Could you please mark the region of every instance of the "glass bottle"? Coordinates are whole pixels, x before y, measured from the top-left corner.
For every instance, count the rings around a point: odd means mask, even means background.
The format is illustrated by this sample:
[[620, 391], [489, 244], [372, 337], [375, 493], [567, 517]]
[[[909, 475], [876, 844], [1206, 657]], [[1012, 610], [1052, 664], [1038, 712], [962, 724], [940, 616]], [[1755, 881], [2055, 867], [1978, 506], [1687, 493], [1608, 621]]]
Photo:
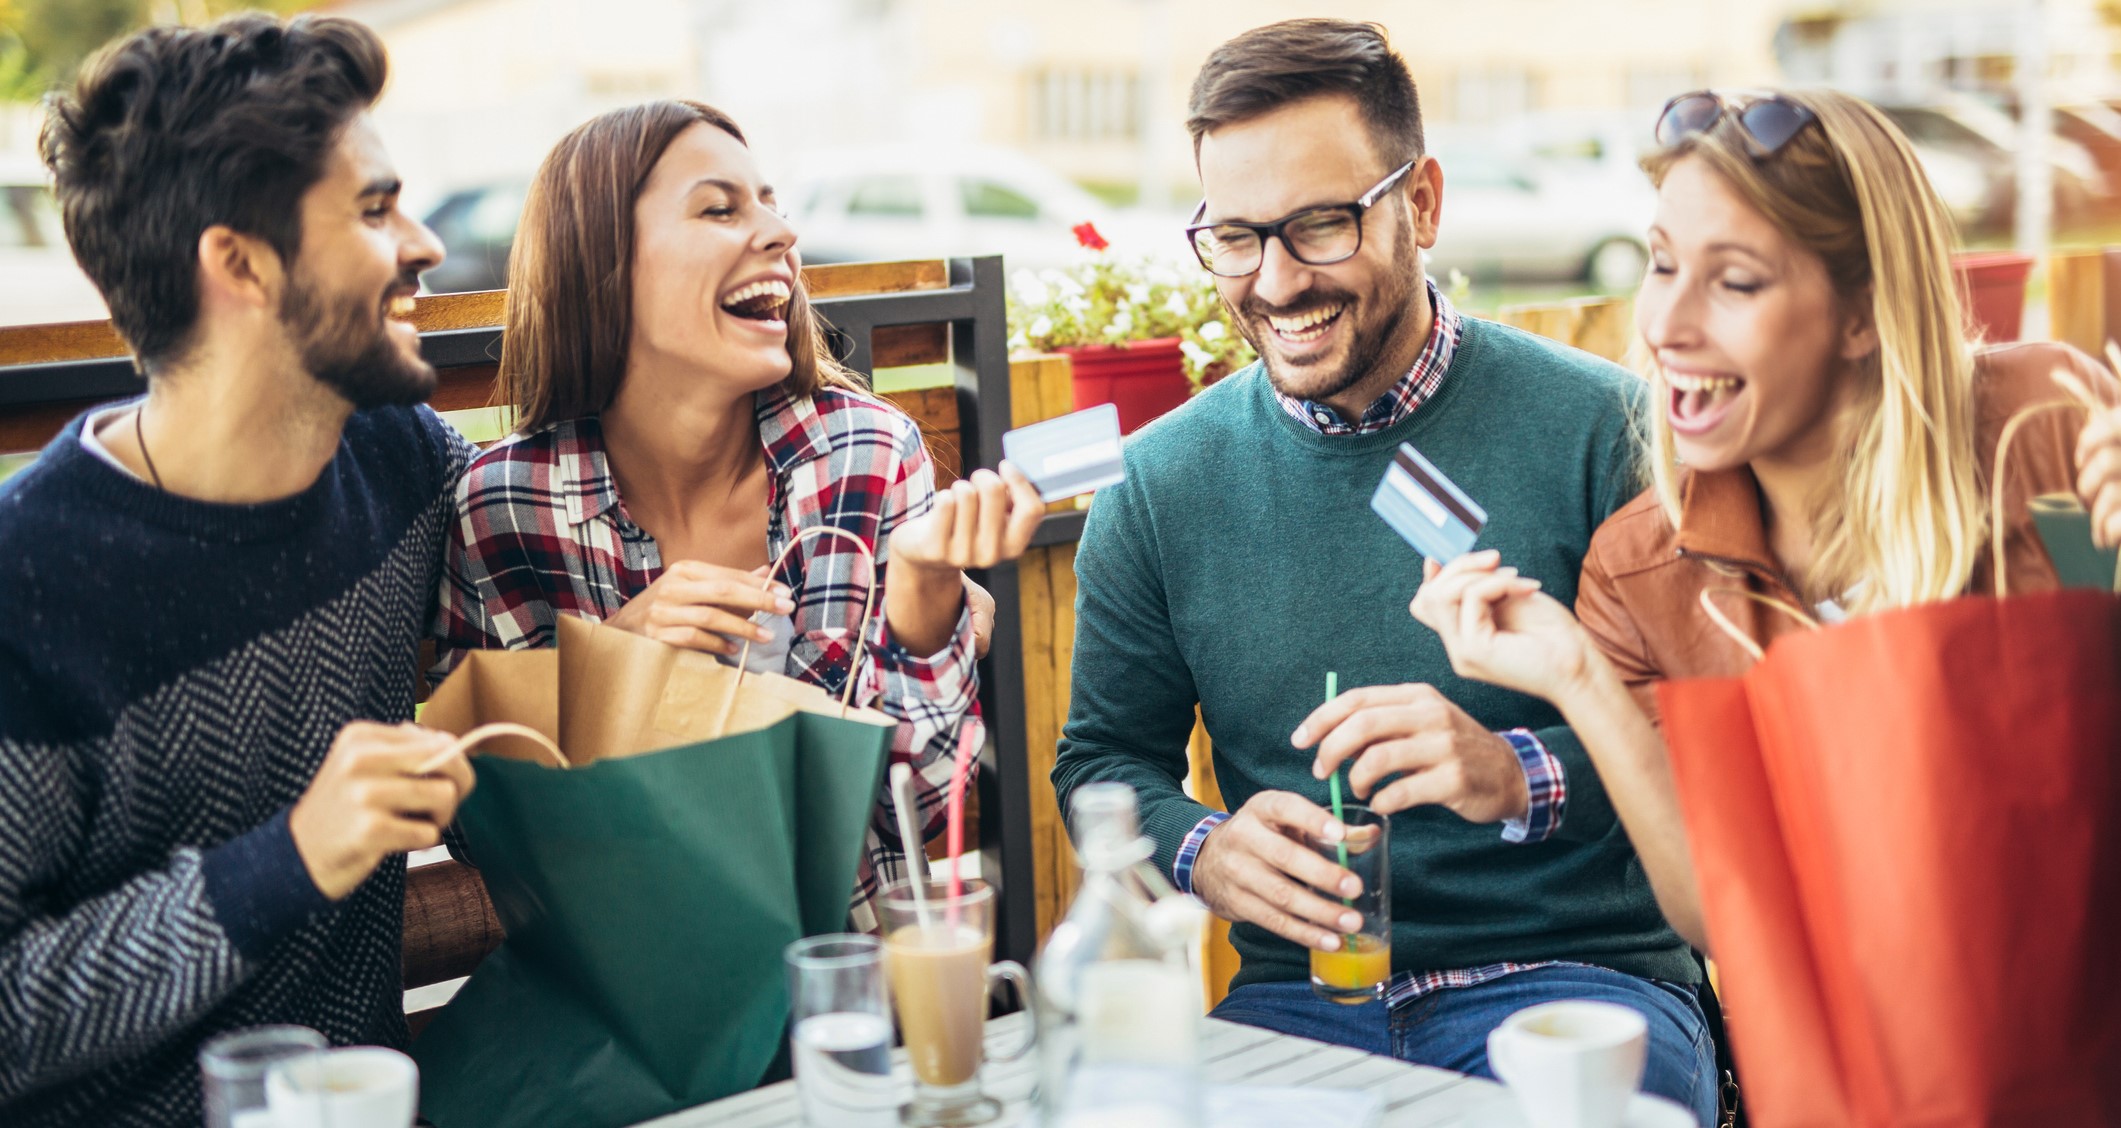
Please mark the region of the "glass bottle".
[[1038, 959], [1035, 979], [1042, 999], [1040, 1122], [1052, 1128], [1190, 1128], [1201, 1123], [1199, 1036], [1203, 1006], [1197, 956], [1207, 913], [1196, 899], [1177, 893], [1153, 862], [1153, 843], [1139, 832], [1134, 791], [1122, 783], [1096, 783], [1077, 789], [1072, 802], [1072, 829], [1082, 880], [1066, 916], [1054, 929]]

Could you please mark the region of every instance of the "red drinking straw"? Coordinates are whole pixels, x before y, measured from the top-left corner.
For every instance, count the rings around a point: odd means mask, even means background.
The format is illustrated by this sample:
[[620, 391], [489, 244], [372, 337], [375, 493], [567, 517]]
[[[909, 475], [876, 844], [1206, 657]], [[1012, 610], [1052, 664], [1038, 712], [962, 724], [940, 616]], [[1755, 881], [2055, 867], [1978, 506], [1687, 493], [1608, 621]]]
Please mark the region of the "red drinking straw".
[[955, 764], [947, 800], [947, 840], [949, 868], [949, 882], [946, 912], [946, 927], [954, 934], [957, 927], [959, 909], [964, 890], [960, 861], [963, 849], [964, 792], [971, 765], [977, 760], [983, 728], [975, 718], [969, 716], [960, 721]]

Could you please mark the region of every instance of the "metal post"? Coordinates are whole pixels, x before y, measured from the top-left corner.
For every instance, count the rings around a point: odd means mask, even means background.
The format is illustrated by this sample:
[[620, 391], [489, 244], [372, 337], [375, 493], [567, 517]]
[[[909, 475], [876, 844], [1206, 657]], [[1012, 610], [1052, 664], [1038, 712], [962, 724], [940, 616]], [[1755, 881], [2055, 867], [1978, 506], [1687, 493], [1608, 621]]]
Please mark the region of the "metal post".
[[[988, 735], [979, 781], [982, 870], [1000, 889], [996, 944], [998, 957], [1029, 962], [1036, 946], [1036, 923], [1025, 700], [1019, 579], [1015, 563], [1004, 563], [975, 576], [996, 598], [995, 644], [981, 664], [980, 700]], [[952, 351], [959, 408], [963, 472], [1000, 465], [1001, 440], [1012, 421], [1002, 258], [951, 259], [950, 280], [953, 286], [971, 285], [973, 317], [952, 322]]]

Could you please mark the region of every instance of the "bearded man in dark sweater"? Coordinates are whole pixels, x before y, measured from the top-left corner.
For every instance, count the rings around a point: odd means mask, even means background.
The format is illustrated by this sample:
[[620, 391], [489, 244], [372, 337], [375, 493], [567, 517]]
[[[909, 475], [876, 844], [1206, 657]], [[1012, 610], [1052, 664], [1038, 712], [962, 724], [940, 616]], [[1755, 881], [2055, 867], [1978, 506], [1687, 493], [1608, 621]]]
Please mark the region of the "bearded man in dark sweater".
[[0, 1124], [196, 1126], [201, 1116], [197, 1047], [222, 1030], [267, 1023], [306, 1024], [338, 1043], [403, 1043], [399, 964], [404, 852], [435, 845], [473, 779], [445, 736], [412, 727], [415, 654], [438, 583], [438, 561], [467, 445], [421, 403], [436, 380], [405, 320], [420, 273], [442, 257], [433, 234], [397, 210], [398, 179], [366, 113], [385, 81], [385, 52], [371, 31], [346, 20], [243, 17], [202, 28], [156, 27], [105, 50], [53, 104], [42, 140], [71, 245], [149, 378], [145, 398], [86, 413], [0, 491], [0, 622], [0, 903]]
[[[1485, 1036], [1513, 1010], [1558, 998], [1599, 998], [1639, 1009], [1650, 1025], [1645, 1088], [1711, 1118], [1717, 1091], [1693, 958], [1665, 922], [1582, 747], [1546, 703], [1456, 677], [1438, 639], [1408, 616], [1422, 561], [1367, 504], [1402, 442], [1414, 445], [1489, 513], [1479, 546], [1496, 549], [1568, 602], [1593, 529], [1637, 491], [1627, 417], [1634, 379], [1609, 363], [1458, 312], [1423, 275], [1419, 250], [1437, 240], [1449, 174], [1424, 149], [1415, 85], [1375, 25], [1301, 19], [1250, 31], [1213, 51], [1194, 84], [1188, 121], [1205, 198], [1188, 233], [1262, 362], [1224, 380], [1137, 435], [1125, 452], [1127, 480], [1098, 494], [1077, 554], [1078, 600], [1070, 715], [1052, 776], [1063, 803], [1080, 783], [1114, 779], [1134, 786], [1162, 867], [1228, 921], [1242, 964], [1217, 1016], [1464, 1072], [1489, 1074]], [[1361, 921], [1341, 903], [1357, 879], [1303, 843], [1328, 827], [1326, 771], [1346, 763], [1353, 795], [1390, 819], [1391, 979], [1377, 1002], [1349, 1007], [1313, 997], [1305, 950], [1335, 951]], [[1215, 812], [1182, 792], [1196, 705], [1213, 742], [1216, 776], [1231, 813]], [[1321, 706], [1329, 670], [1344, 694]]]

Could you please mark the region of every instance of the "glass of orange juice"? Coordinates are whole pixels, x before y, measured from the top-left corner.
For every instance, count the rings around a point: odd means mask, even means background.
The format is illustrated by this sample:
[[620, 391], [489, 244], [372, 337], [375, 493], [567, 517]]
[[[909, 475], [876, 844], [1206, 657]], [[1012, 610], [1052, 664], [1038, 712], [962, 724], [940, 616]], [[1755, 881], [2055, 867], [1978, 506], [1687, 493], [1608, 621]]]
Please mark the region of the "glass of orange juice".
[[1310, 953], [1311, 982], [1315, 993], [1325, 1000], [1355, 1006], [1382, 998], [1391, 975], [1388, 820], [1365, 806], [1343, 804], [1340, 812], [1345, 835], [1337, 843], [1312, 835], [1308, 844], [1325, 858], [1353, 873], [1361, 882], [1361, 891], [1352, 898], [1327, 893], [1356, 911], [1363, 918], [1360, 930], [1342, 936], [1334, 951], [1313, 949]]

